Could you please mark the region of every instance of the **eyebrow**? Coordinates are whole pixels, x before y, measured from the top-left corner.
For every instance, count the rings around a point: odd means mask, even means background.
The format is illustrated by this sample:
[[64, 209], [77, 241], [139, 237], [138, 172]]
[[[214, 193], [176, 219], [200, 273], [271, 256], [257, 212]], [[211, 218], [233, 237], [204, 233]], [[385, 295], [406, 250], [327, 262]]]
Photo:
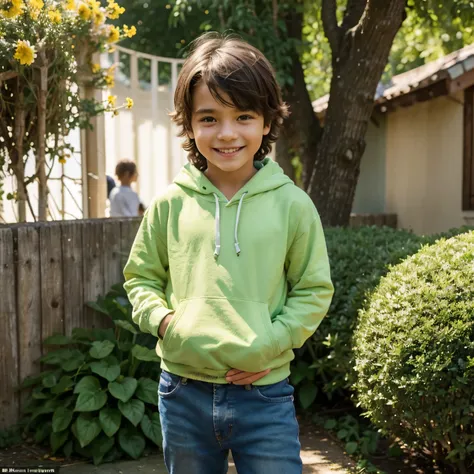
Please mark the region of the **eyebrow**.
[[211, 108], [207, 108], [203, 109], [199, 109], [194, 113], [199, 114], [211, 114], [216, 113], [216, 110]]

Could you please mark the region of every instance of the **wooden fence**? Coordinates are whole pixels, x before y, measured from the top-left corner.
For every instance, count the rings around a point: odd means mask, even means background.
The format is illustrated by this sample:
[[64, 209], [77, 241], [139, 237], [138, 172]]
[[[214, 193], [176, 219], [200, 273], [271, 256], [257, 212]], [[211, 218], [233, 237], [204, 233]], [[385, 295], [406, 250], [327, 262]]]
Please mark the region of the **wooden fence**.
[[42, 340], [54, 333], [69, 334], [74, 327], [102, 327], [105, 321], [84, 304], [105, 294], [113, 284], [123, 281], [122, 270], [139, 224], [139, 219], [95, 219], [91, 220], [63, 221], [37, 224], [19, 224], [8, 227], [0, 226], [0, 423], [0, 429], [8, 427], [17, 421], [25, 400], [15, 390], [25, 377], [39, 373], [40, 369], [38, 360], [43, 354]]

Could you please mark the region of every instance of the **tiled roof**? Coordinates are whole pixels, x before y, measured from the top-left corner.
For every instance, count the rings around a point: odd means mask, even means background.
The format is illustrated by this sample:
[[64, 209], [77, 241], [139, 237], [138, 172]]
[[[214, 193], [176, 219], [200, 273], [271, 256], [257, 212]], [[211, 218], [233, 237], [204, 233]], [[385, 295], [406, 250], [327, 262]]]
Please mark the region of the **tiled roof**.
[[[422, 88], [447, 78], [454, 79], [473, 69], [474, 69], [474, 43], [461, 49], [429, 63], [401, 74], [392, 77], [391, 82], [387, 87], [379, 84], [375, 98], [376, 104], [381, 104], [394, 98]], [[322, 113], [326, 110], [329, 99], [329, 94], [319, 98], [312, 102], [313, 108], [316, 113]]]

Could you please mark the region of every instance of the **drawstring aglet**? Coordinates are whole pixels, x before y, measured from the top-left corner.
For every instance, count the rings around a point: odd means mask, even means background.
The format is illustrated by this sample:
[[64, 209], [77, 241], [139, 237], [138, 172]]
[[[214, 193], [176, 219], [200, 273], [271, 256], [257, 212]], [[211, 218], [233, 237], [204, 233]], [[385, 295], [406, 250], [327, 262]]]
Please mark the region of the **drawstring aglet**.
[[240, 256], [241, 251], [239, 245], [239, 243], [237, 242], [235, 242], [235, 248], [237, 256]]

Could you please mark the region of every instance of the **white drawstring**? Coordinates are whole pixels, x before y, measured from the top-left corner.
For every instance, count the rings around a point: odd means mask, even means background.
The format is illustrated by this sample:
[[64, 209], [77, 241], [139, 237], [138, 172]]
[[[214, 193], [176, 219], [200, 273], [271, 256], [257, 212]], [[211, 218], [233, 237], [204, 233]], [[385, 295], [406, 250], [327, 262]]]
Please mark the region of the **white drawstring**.
[[[215, 214], [215, 246], [214, 257], [217, 258], [220, 254], [220, 247], [221, 249], [220, 240], [220, 208], [219, 199], [216, 193], [213, 193], [215, 200], [216, 209]], [[238, 257], [241, 252], [238, 240], [238, 229], [240, 218], [241, 209], [244, 197], [249, 192], [244, 192], [239, 201], [235, 225], [234, 234], [234, 242], [235, 250]]]
[[239, 246], [238, 237], [238, 228], [240, 216], [241, 208], [243, 201], [244, 198], [247, 193], [246, 191], [245, 193], [243, 193], [239, 201], [239, 203], [237, 213], [235, 226], [234, 241], [235, 249], [238, 257], [239, 256], [241, 251]]
[[215, 218], [215, 246], [214, 257], [216, 258], [219, 256], [220, 252], [220, 208], [219, 201], [218, 197], [216, 193], [213, 193], [215, 198], [216, 207]]

